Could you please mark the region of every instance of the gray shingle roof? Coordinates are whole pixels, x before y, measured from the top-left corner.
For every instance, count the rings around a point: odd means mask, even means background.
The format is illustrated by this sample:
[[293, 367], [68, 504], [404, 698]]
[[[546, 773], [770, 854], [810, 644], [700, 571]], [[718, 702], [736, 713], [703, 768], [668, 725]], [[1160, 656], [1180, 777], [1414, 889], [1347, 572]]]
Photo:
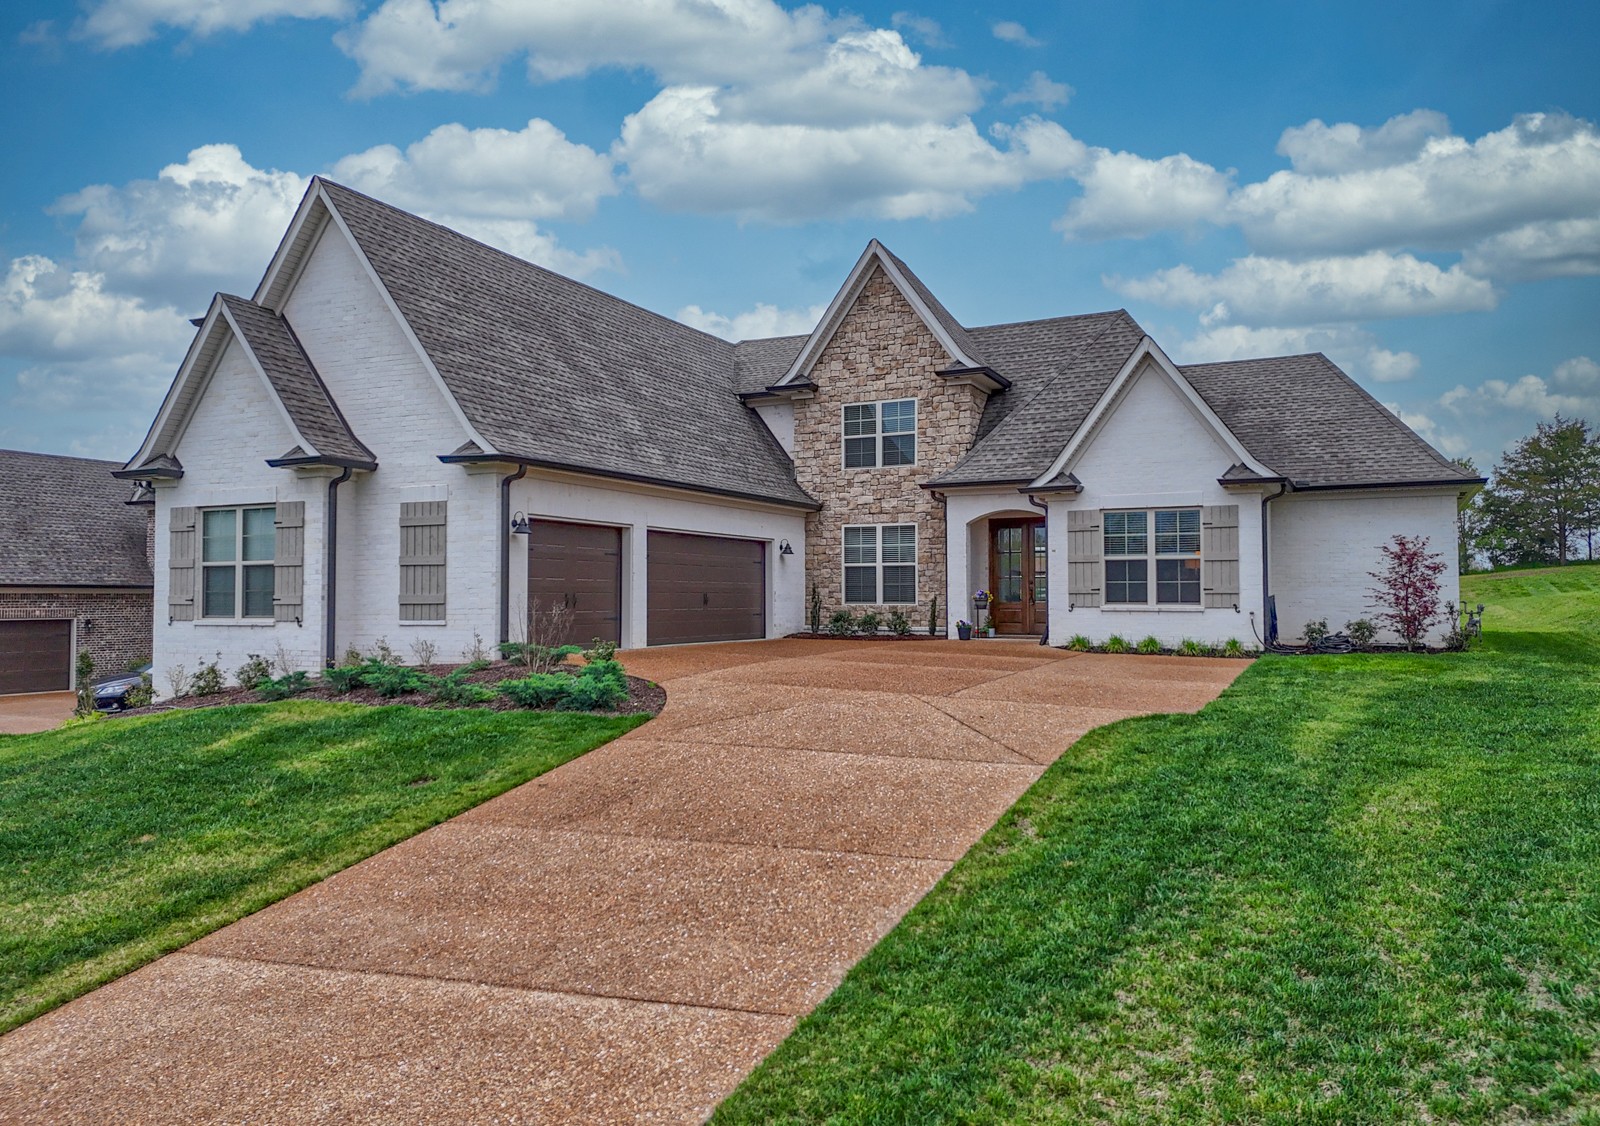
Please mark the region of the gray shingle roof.
[[473, 427], [500, 453], [544, 464], [812, 507], [815, 503], [797, 486], [788, 457], [756, 415], [736, 398], [734, 346], [333, 183], [323, 181], [332, 201]]
[[773, 385], [783, 377], [808, 339], [808, 334], [742, 341], [734, 345], [735, 374], [734, 379], [736, 393], [744, 394], [761, 391]]
[[1299, 485], [1321, 486], [1425, 482], [1462, 482], [1473, 478], [1418, 436], [1322, 354], [1313, 354], [1182, 366], [1180, 371], [1246, 448], [1265, 465]]
[[372, 463], [375, 456], [357, 439], [285, 319], [245, 298], [224, 294], [220, 296], [244, 337], [244, 342], [261, 365], [283, 405], [303, 437], [312, 444], [321, 457]]
[[884, 253], [901, 273], [912, 288], [955, 343], [974, 364], [992, 367], [980, 342], [945, 307], [905, 263], [880, 243]]
[[0, 585], [150, 587], [153, 581], [146, 554], [148, 506], [129, 506], [130, 486], [109, 476], [121, 463], [25, 452], [0, 450]]

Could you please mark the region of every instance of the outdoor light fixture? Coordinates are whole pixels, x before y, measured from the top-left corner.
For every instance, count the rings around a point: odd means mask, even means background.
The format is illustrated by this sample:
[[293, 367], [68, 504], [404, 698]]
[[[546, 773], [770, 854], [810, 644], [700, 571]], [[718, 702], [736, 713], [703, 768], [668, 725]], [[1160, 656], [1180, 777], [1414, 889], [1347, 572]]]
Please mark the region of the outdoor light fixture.
[[530, 535], [530, 522], [522, 511], [517, 511], [512, 518], [511, 523], [511, 530], [512, 534], [525, 535]]
[[780, 556], [793, 556], [793, 550], [788, 540], [784, 539], [780, 540], [779, 549]]

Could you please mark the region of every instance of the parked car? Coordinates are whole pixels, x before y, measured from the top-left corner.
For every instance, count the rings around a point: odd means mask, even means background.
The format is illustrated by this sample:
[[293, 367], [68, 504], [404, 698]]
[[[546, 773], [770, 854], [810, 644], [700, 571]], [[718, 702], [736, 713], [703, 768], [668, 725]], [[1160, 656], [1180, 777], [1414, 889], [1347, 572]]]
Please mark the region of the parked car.
[[129, 691], [140, 686], [143, 679], [151, 674], [153, 664], [147, 663], [126, 673], [93, 681], [93, 696], [96, 709], [107, 711], [119, 711], [128, 707], [127, 698]]

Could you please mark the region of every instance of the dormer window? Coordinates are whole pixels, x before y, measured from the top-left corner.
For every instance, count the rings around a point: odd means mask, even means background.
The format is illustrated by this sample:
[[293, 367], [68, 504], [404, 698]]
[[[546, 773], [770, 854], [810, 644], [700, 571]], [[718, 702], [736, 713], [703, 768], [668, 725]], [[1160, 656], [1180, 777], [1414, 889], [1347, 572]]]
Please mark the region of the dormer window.
[[843, 406], [844, 468], [862, 468], [911, 466], [916, 464], [916, 399], [850, 404]]

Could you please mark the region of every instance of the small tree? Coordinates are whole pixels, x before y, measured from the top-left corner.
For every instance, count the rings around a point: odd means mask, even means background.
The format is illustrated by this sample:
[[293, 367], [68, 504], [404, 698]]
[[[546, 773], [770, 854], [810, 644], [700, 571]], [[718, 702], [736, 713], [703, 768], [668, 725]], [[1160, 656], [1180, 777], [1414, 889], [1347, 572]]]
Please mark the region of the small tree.
[[76, 656], [75, 666], [76, 704], [74, 714], [83, 717], [95, 715], [93, 678], [95, 663], [88, 649], [80, 649]]
[[1428, 551], [1429, 538], [1395, 535], [1390, 542], [1380, 547], [1385, 562], [1382, 570], [1368, 573], [1378, 583], [1372, 590], [1372, 605], [1376, 608], [1375, 621], [1396, 633], [1409, 649], [1414, 649], [1417, 643], [1442, 615], [1440, 594], [1442, 585], [1439, 577], [1448, 567], [1441, 553]]

